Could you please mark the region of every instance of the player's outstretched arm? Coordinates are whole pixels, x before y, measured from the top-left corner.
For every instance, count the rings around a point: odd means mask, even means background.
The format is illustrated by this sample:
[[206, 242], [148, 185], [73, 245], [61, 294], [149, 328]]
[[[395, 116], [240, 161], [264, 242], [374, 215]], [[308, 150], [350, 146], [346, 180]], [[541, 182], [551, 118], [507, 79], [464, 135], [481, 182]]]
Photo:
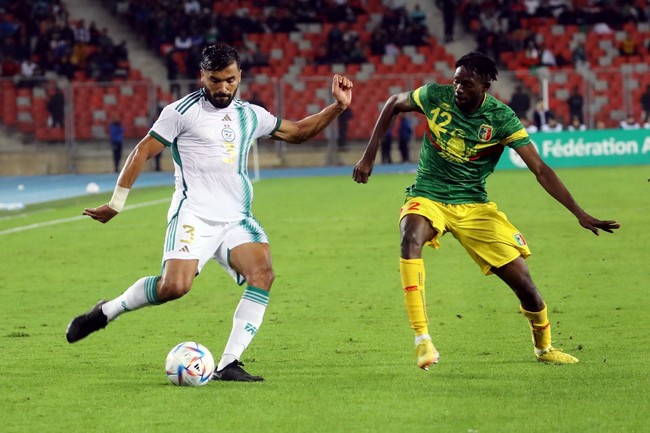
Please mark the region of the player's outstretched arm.
[[332, 94], [335, 98], [336, 102], [326, 107], [318, 113], [307, 117], [299, 121], [295, 122], [283, 119], [279, 128], [272, 136], [273, 138], [296, 144], [301, 143], [313, 137], [319, 133], [344, 111], [345, 111], [350, 104], [352, 99], [352, 94], [353, 82], [346, 77], [336, 74], [332, 80]]
[[408, 92], [393, 95], [387, 100], [377, 120], [367, 146], [361, 159], [354, 167], [352, 177], [358, 183], [367, 183], [372, 171], [377, 152], [380, 146], [381, 140], [397, 115], [401, 112], [415, 111], [410, 103]]
[[621, 225], [613, 220], [600, 220], [595, 218], [587, 213], [579, 206], [563, 183], [552, 169], [546, 164], [542, 160], [533, 145], [530, 144], [516, 149], [517, 152], [528, 167], [535, 175], [537, 180], [548, 193], [567, 208], [571, 212], [576, 216], [580, 225], [585, 228], [591, 231], [598, 236], [599, 234], [599, 229], [611, 233]]
[[83, 212], [83, 214], [103, 223], [107, 222], [120, 212], [123, 208], [130, 189], [140, 174], [147, 160], [158, 154], [164, 149], [164, 145], [152, 136], [148, 135], [142, 139], [129, 155], [119, 176], [111, 201], [96, 208], [86, 208]]

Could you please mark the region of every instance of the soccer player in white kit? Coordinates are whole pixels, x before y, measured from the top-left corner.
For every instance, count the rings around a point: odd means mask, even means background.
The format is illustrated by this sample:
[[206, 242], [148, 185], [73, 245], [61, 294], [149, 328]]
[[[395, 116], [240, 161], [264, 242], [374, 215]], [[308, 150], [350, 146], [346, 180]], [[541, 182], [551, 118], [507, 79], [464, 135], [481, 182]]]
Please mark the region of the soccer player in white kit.
[[175, 190], [168, 213], [168, 224], [164, 247], [162, 275], [142, 277], [116, 299], [100, 302], [88, 312], [72, 319], [66, 332], [68, 342], [73, 343], [104, 327], [122, 313], [180, 298], [189, 291], [194, 280], [208, 260], [215, 259], [240, 285], [247, 284], [244, 293], [234, 313], [232, 331], [213, 376], [214, 380], [241, 381], [262, 381], [263, 377], [251, 375], [242, 368], [241, 356], [261, 325], [274, 279], [269, 242], [265, 231], [251, 213], [253, 191], [248, 175], [247, 161], [251, 142], [258, 137], [268, 137], [293, 143], [300, 143], [318, 134], [350, 105], [352, 82], [346, 77], [334, 75], [332, 82], [332, 93], [336, 101], [318, 113], [295, 122], [277, 118], [263, 108], [235, 98], [241, 79], [241, 64], [237, 50], [225, 45], [214, 45], [203, 49], [201, 67], [202, 88], [165, 107], [146, 137], [142, 139], [128, 157], [121, 172], [111, 201], [96, 208], [85, 209], [82, 213], [105, 224], [122, 210], [129, 192], [147, 161], [167, 147], [171, 148], [175, 169]]

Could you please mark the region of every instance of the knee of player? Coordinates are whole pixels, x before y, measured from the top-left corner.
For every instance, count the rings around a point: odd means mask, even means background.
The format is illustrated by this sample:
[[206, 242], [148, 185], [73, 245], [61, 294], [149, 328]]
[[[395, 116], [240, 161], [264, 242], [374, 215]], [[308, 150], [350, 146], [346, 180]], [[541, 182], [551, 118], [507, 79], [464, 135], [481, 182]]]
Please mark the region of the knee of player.
[[423, 241], [413, 232], [406, 231], [408, 232], [403, 233], [401, 239], [401, 251], [403, 255], [405, 254], [409, 256], [416, 255], [420, 255], [422, 249]]
[[159, 297], [163, 300], [171, 300], [179, 298], [183, 296], [189, 292], [191, 288], [192, 281], [185, 281], [181, 279], [175, 278], [162, 278], [159, 289]]
[[255, 286], [269, 291], [274, 281], [275, 277], [274, 270], [270, 267], [265, 267], [263, 268], [258, 268], [246, 275], [246, 279], [249, 285]]

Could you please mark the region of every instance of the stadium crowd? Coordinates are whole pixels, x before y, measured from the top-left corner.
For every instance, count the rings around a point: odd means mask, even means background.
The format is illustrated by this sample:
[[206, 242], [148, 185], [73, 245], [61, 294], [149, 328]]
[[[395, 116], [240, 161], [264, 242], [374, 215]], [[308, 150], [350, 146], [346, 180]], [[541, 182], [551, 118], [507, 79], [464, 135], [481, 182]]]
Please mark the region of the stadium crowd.
[[[241, 54], [244, 70], [254, 74], [256, 67], [270, 65], [270, 54], [253, 41], [250, 35], [270, 35], [298, 31], [300, 24], [319, 23], [327, 30], [320, 35], [322, 43], [313, 45], [311, 57], [305, 60], [314, 65], [366, 63], [379, 56], [400, 54], [403, 46], [422, 46], [431, 43], [426, 14], [419, 5], [407, 8], [404, 0], [270, 0], [227, 2], [211, 0], [98, 0], [114, 14], [130, 25], [143, 39], [148, 47], [165, 61], [168, 80], [194, 79], [202, 47], [219, 42], [235, 46]], [[507, 53], [517, 53], [520, 64], [506, 64], [506, 68], [521, 67], [579, 68], [590, 60], [588, 50], [584, 43], [575, 44], [567, 56], [567, 48], [548, 43], [539, 31], [541, 23], [580, 27], [586, 33], [605, 33], [623, 29], [630, 23], [647, 23], [650, 18], [650, 3], [632, 0], [438, 0], [437, 4], [443, 17], [445, 43], [453, 40], [454, 22], [458, 16], [465, 30], [475, 35], [478, 50], [488, 54], [498, 61]], [[52, 74], [74, 80], [108, 81], [129, 76], [130, 68], [126, 42], [116, 42], [106, 29], [95, 23], [72, 19], [61, 0], [0, 0], [0, 73], [2, 77], [13, 77], [17, 86], [30, 87]], [[650, 48], [631, 36], [620, 40], [619, 55], [625, 57], [650, 55]], [[584, 125], [583, 108], [573, 105], [562, 119], [552, 112], [548, 115], [580, 129]], [[650, 123], [650, 95], [637, 122], [641, 125]], [[383, 18], [372, 27], [357, 25], [362, 21], [367, 24], [370, 11], [379, 12]], [[576, 103], [583, 96], [572, 94], [566, 104]], [[530, 100], [522, 119], [532, 115]], [[529, 120], [542, 130], [542, 123]]]
[[15, 77], [21, 86], [30, 86], [41, 81], [46, 74], [51, 73], [66, 77], [70, 80], [88, 78], [100, 81], [109, 81], [116, 77], [126, 77], [129, 71], [128, 51], [124, 41], [116, 43], [106, 28], [101, 28], [94, 22], [87, 23], [82, 20], [72, 20], [61, 0], [0, 0], [0, 32], [1, 76], [6, 77]]

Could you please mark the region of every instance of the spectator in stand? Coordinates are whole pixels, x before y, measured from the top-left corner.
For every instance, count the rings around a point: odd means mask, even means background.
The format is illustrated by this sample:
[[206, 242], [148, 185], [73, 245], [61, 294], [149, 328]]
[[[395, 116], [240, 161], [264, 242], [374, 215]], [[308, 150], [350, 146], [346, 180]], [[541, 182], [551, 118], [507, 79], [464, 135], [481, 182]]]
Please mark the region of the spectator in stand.
[[538, 130], [542, 130], [542, 126], [548, 123], [548, 120], [552, 117], [554, 117], [552, 112], [545, 108], [544, 100], [540, 98], [536, 103], [533, 115], [533, 119], [534, 123], [538, 129]]
[[486, 6], [486, 7], [480, 16], [480, 26], [476, 38], [478, 45], [477, 50], [485, 54], [489, 54], [497, 60], [499, 54], [494, 52], [494, 43], [497, 34], [501, 33], [505, 30], [504, 23], [499, 12], [494, 5]]
[[393, 124], [387, 130], [384, 136], [381, 141], [381, 158], [382, 164], [392, 164], [391, 150], [392, 146], [393, 134]]
[[628, 57], [633, 56], [638, 54], [638, 50], [636, 41], [632, 38], [630, 34], [626, 32], [624, 39], [620, 42], [619, 47], [619, 53], [623, 56]]
[[540, 65], [540, 52], [533, 38], [529, 38], [526, 42], [523, 61], [523, 66], [532, 68]]
[[193, 43], [192, 38], [189, 34], [184, 27], [174, 39], [174, 49], [182, 52], [186, 52], [192, 47]]
[[572, 52], [572, 57], [575, 68], [580, 68], [588, 64], [587, 60], [587, 56], [585, 47], [585, 43], [583, 41], [579, 41], [576, 45]]
[[643, 125], [642, 125], [644, 129], [650, 129], [650, 115], [646, 117]]
[[349, 108], [341, 113], [338, 118], [337, 121], [338, 130], [337, 145], [339, 151], [348, 151], [347, 139], [348, 131], [348, 127], [350, 120], [353, 116], [352, 110]]
[[547, 123], [543, 125], [542, 126], [541, 130], [542, 132], [551, 133], [562, 132], [563, 130], [563, 125], [554, 117], [550, 117]]
[[454, 38], [454, 30], [458, 5], [457, 0], [438, 0], [442, 10], [444, 29], [444, 42], [447, 43], [452, 42]]
[[90, 31], [86, 28], [84, 20], [79, 20], [73, 25], [72, 29], [74, 37], [74, 43], [71, 56], [79, 67], [85, 67], [85, 64], [88, 53], [88, 45], [90, 44], [91, 38]]
[[567, 104], [569, 109], [569, 115], [572, 120], [575, 116], [579, 119], [580, 123], [584, 123], [583, 115], [583, 111], [584, 99], [582, 95], [579, 90], [579, 86], [574, 86], [571, 94], [567, 100]]
[[515, 91], [512, 95], [509, 105], [510, 107], [515, 113], [519, 118], [527, 118], [528, 112], [531, 106], [531, 102], [530, 95], [526, 92], [524, 90], [523, 86], [517, 84]]
[[540, 47], [541, 56], [540, 54], [540, 63], [542, 66], [553, 67], [557, 66], [556, 58], [553, 52], [549, 47], [542, 44]]
[[269, 66], [269, 56], [265, 53], [254, 43], [251, 49], [251, 66], [256, 67]]
[[586, 126], [581, 120], [578, 116], [572, 116], [571, 121], [567, 128], [568, 131], [573, 131], [571, 132], [580, 131], [584, 131], [587, 129]]
[[632, 113], [628, 114], [627, 118], [621, 121], [620, 121], [619, 125], [621, 129], [628, 130], [640, 129], [641, 125], [635, 120], [634, 116]]
[[48, 120], [48, 125], [52, 128], [60, 128], [64, 127], [64, 107], [65, 101], [64, 96], [60, 88], [56, 87], [55, 88], [54, 93], [50, 97], [47, 103], [47, 107], [50, 117]]
[[185, 15], [197, 15], [201, 13], [201, 5], [198, 0], [185, 0], [183, 6]]
[[533, 17], [537, 15], [537, 9], [538, 9], [540, 5], [540, 1], [538, 0], [523, 0], [523, 4], [525, 9], [525, 13], [530, 17]]
[[592, 28], [592, 32], [598, 35], [608, 34], [612, 33], [612, 29], [609, 25], [609, 24], [603, 21], [598, 21], [600, 22], [595, 23]]
[[520, 117], [520, 120], [525, 129], [528, 134], [533, 134], [538, 132], [539, 131], [536, 125], [527, 118], [525, 117]]
[[124, 135], [124, 128], [119, 118], [116, 114], [112, 121], [108, 127], [111, 144], [112, 156], [113, 160], [114, 172], [117, 173], [119, 172], [121, 158], [122, 156], [123, 145]]
[[465, 33], [471, 33], [477, 30], [476, 28], [472, 28], [479, 22], [480, 15], [483, 8], [482, 4], [482, 0], [467, 0], [464, 4], [461, 16]]
[[422, 10], [420, 5], [419, 3], [414, 6], [414, 8], [410, 14], [410, 18], [413, 23], [420, 25], [426, 25], [426, 15]]
[[70, 56], [64, 56], [53, 65], [53, 69], [58, 75], [66, 77], [69, 80], [73, 80], [77, 69], [75, 65], [71, 61]]
[[410, 162], [410, 158], [409, 153], [410, 144], [413, 133], [413, 129], [408, 114], [402, 114], [400, 123], [398, 129], [398, 144], [401, 157], [401, 162], [406, 163]]
[[643, 119], [647, 119], [650, 115], [650, 84], [647, 84], [644, 92], [640, 97], [640, 103], [642, 110], [642, 117]]
[[378, 56], [383, 56], [386, 52], [387, 36], [385, 30], [380, 26], [378, 26], [372, 31], [369, 46], [370, 44], [370, 51], [371, 55]]
[[607, 125], [606, 124], [603, 120], [597, 120], [595, 125], [595, 129], [600, 130], [608, 129]]
[[40, 70], [38, 65], [33, 57], [29, 57], [24, 59], [21, 63], [20, 70], [20, 78], [17, 84], [18, 87], [24, 87], [31, 88], [39, 84], [42, 77], [41, 76]]

